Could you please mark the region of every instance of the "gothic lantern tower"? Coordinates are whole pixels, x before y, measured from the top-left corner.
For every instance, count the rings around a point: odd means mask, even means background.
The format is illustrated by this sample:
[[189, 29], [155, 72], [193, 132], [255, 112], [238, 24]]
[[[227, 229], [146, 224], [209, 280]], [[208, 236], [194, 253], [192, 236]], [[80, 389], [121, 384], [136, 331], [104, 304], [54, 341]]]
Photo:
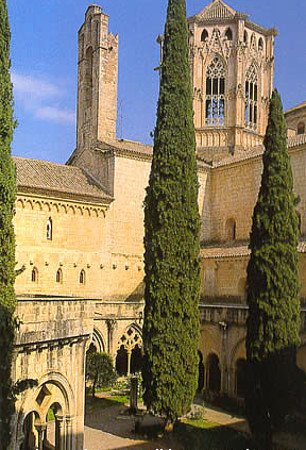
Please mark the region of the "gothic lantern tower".
[[199, 152], [204, 152], [206, 156], [212, 160], [219, 159], [228, 154], [262, 145], [267, 124], [269, 99], [272, 92], [274, 72], [274, 39], [276, 35], [275, 29], [266, 29], [248, 20], [248, 15], [237, 12], [221, 0], [215, 0], [197, 14], [189, 19], [190, 37], [190, 55], [192, 71], [196, 135]]

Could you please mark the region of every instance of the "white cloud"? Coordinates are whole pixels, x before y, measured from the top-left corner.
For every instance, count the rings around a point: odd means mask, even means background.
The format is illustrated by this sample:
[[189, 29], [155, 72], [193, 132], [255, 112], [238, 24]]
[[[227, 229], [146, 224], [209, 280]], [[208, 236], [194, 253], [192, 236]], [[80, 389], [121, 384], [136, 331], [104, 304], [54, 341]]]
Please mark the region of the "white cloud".
[[57, 97], [62, 95], [61, 89], [57, 86], [41, 78], [25, 75], [20, 74], [13, 72], [11, 76], [14, 88], [15, 93], [17, 94], [29, 96], [29, 95], [33, 96], [37, 98], [44, 98]]
[[65, 98], [68, 92], [63, 87], [49, 81], [45, 77], [41, 77], [30, 75], [26, 75], [14, 72], [11, 75], [14, 88], [14, 96], [16, 105], [20, 105], [26, 112], [41, 120], [50, 121], [66, 124], [75, 124], [75, 112], [69, 109], [65, 105]]
[[56, 107], [48, 106], [44, 106], [46, 107], [41, 107], [36, 110], [35, 112], [35, 116], [40, 119], [45, 119], [58, 122], [65, 123], [70, 123], [74, 124], [75, 122], [75, 115], [74, 111], [64, 110]]

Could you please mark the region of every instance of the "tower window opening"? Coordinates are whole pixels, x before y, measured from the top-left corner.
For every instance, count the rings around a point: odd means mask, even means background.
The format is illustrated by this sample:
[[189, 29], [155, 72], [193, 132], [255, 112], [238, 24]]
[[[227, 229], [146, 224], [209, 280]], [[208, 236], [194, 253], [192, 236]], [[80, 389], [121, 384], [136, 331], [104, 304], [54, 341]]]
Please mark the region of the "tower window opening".
[[247, 31], [244, 31], [244, 43], [247, 44], [248, 44], [248, 35]]
[[205, 41], [208, 37], [208, 33], [206, 29], [205, 28], [202, 32], [201, 37], [201, 41], [204, 42], [205, 42]]
[[228, 40], [232, 41], [233, 39], [233, 33], [231, 29], [232, 28], [227, 28], [226, 33], [225, 31], [225, 36]]
[[253, 63], [248, 70], [246, 75], [245, 90], [245, 123], [246, 127], [255, 130], [257, 129], [258, 115], [258, 92], [257, 75], [257, 71], [255, 66]]
[[298, 135], [305, 134], [305, 124], [304, 122], [300, 122], [297, 127], [297, 133]]
[[216, 56], [208, 67], [206, 75], [206, 106], [205, 110], [206, 116], [206, 124], [212, 126], [220, 126], [224, 125], [225, 113], [225, 68], [220, 58]]
[[262, 51], [264, 49], [264, 45], [263, 40], [261, 37], [258, 42], [258, 49]]

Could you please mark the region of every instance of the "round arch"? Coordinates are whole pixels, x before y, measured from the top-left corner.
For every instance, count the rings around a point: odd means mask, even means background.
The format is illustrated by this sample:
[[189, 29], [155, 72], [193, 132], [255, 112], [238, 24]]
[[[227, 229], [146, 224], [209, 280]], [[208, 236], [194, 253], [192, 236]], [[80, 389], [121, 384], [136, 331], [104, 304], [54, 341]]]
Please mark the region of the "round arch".
[[[75, 409], [75, 397], [71, 386], [67, 379], [59, 372], [52, 371], [46, 374], [39, 379], [37, 387], [27, 391], [27, 392], [17, 414], [16, 431], [16, 438], [17, 444], [21, 438], [24, 443], [24, 436], [23, 432], [25, 420], [30, 413], [35, 412], [36, 418], [35, 427], [39, 430], [46, 430], [46, 418], [48, 411], [53, 404], [57, 404], [60, 405], [60, 410], [63, 417], [68, 417], [73, 418], [76, 412]], [[44, 440], [44, 433], [38, 433], [37, 439]]]

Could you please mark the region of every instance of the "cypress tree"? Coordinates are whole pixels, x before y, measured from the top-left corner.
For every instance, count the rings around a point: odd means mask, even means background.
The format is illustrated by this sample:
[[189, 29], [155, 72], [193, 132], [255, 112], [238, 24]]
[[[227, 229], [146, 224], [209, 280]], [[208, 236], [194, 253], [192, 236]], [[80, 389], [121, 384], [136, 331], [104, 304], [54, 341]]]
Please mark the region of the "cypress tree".
[[271, 99], [268, 125], [264, 142], [263, 169], [262, 180], [257, 203], [254, 210], [250, 242], [251, 255], [247, 270], [249, 314], [247, 324], [247, 356], [249, 368], [249, 384], [246, 401], [248, 420], [260, 450], [272, 449], [272, 435], [274, 430], [281, 426], [293, 403], [295, 384], [297, 380], [296, 349], [299, 342], [300, 314], [298, 264], [298, 247], [299, 233], [298, 216], [295, 208], [297, 201], [293, 191], [293, 179], [291, 165], [287, 147], [287, 132], [280, 95], [275, 89]]
[[189, 409], [197, 386], [199, 322], [199, 217], [197, 200], [198, 190], [195, 135], [193, 120], [192, 94], [188, 46], [188, 31], [185, 0], [169, 0], [165, 27], [163, 60], [161, 68], [160, 90], [154, 141], [153, 160], [145, 204], [145, 314], [143, 331], [145, 353], [143, 374], [145, 391], [144, 400], [148, 409], [165, 417], [166, 421], [165, 430], [171, 431], [175, 420]]
[[13, 220], [16, 191], [15, 166], [11, 157], [11, 144], [14, 127], [12, 86], [10, 76], [10, 32], [6, 0], [0, 0], [0, 381], [0, 446], [4, 449], [8, 449], [10, 438], [10, 423], [14, 410], [14, 402], [11, 375], [11, 370], [15, 330], [14, 317], [16, 302], [14, 291], [15, 271], [15, 241], [13, 225]]

